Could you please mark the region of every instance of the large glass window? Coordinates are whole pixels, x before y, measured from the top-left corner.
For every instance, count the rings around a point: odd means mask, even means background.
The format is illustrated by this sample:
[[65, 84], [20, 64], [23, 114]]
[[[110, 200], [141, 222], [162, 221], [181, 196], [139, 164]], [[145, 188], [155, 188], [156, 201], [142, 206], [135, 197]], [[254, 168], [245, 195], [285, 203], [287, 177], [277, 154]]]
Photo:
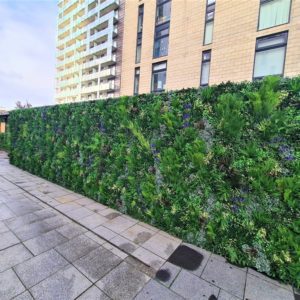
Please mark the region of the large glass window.
[[136, 54], [136, 63], [140, 63], [141, 59], [141, 53], [142, 41], [142, 37], [141, 33], [138, 33], [137, 39]]
[[144, 5], [140, 5], [138, 9], [138, 33], [141, 32], [142, 32], [143, 27], [143, 23], [144, 9]]
[[291, 0], [261, 0], [260, 3], [259, 26], [258, 25], [259, 30], [265, 29], [268, 28], [287, 23], [289, 22], [290, 10]]
[[151, 91], [154, 92], [161, 92], [165, 90], [166, 78], [167, 66], [167, 62], [163, 62], [159, 63], [153, 64], [152, 71], [152, 82]]
[[171, 1], [169, 0], [157, 0], [156, 18], [156, 25], [157, 25], [161, 24], [170, 20], [171, 8]]
[[209, 82], [210, 67], [211, 55], [211, 50], [207, 50], [209, 51], [205, 51], [202, 53], [202, 57], [201, 74], [200, 85], [203, 86], [207, 86]]
[[204, 43], [204, 45], [206, 45], [212, 43], [213, 37], [214, 18], [215, 10], [215, 0], [207, 0], [206, 14], [205, 21]]
[[170, 21], [171, 5], [171, 1], [169, 0], [157, 0], [156, 15], [155, 31], [154, 44], [153, 57], [155, 58], [168, 55], [169, 33]]
[[254, 79], [258, 79], [268, 75], [283, 75], [284, 71], [284, 65], [288, 34], [286, 31], [282, 33], [276, 34], [260, 38], [257, 39], [256, 43], [256, 47], [254, 69], [254, 73], [253, 75]]
[[137, 36], [136, 53], [136, 57], [135, 61], [136, 63], [140, 63], [141, 59], [142, 40], [142, 38], [143, 23], [144, 9], [144, 5], [140, 5], [138, 9], [138, 21]]
[[155, 32], [154, 51], [154, 55], [153, 53], [154, 58], [155, 58], [168, 55], [169, 34], [169, 22], [165, 23], [156, 27]]
[[140, 68], [135, 68], [134, 81], [134, 95], [138, 95], [139, 93], [139, 89], [140, 73]]

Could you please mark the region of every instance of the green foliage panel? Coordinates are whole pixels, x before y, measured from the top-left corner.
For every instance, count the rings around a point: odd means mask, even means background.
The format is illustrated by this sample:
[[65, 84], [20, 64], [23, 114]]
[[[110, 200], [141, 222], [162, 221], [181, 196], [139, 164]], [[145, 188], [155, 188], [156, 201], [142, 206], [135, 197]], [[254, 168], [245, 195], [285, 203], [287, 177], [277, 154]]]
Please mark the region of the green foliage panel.
[[250, 266], [269, 275], [300, 287], [300, 220], [299, 216], [300, 170], [299, 127], [300, 123], [299, 106], [300, 78], [284, 79], [270, 77], [263, 82], [234, 84], [228, 83], [199, 90], [193, 89], [154, 95], [141, 95], [137, 97], [125, 97], [115, 100], [87, 102], [13, 111], [9, 119], [11, 149], [10, 154], [11, 163], [23, 169], [83, 194], [122, 212], [159, 227], [185, 240], [227, 257], [231, 262], [244, 266]]
[[8, 150], [9, 147], [8, 142], [8, 134], [4, 133], [0, 133], [0, 150]]

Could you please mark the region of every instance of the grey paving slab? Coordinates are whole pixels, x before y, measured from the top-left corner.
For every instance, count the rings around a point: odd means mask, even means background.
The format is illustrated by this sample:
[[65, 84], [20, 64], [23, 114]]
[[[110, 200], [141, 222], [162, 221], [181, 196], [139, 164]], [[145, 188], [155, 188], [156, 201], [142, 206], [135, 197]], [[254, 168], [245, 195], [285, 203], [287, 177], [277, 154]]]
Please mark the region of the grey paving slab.
[[12, 203], [8, 202], [7, 205], [16, 215], [23, 215], [37, 211], [42, 209], [42, 207], [40, 205], [33, 203], [29, 200], [23, 201], [14, 202]]
[[163, 299], [166, 300], [183, 300], [184, 298], [178, 295], [174, 292], [166, 287], [157, 282], [153, 280], [150, 280], [145, 286], [140, 293], [136, 296], [135, 300], [146, 300], [144, 299], [159, 300]]
[[139, 224], [137, 224], [133, 226], [121, 233], [122, 236], [135, 243], [140, 245], [144, 243], [152, 237], [156, 232], [143, 226]]
[[0, 221], [3, 220], [5, 220], [13, 217], [16, 215], [4, 204], [0, 204]]
[[31, 288], [30, 291], [34, 298], [38, 300], [72, 300], [80, 295], [93, 284], [73, 266], [69, 266], [59, 271], [38, 284]]
[[1, 233], [0, 234], [0, 250], [2, 250], [6, 248], [10, 247], [19, 243], [20, 242], [18, 238], [10, 231], [5, 232]]
[[104, 223], [103, 226], [117, 233], [124, 231], [138, 222], [136, 221], [132, 221], [127, 219], [123, 216], [117, 216], [117, 217]]
[[77, 236], [81, 235], [86, 232], [87, 232], [87, 229], [75, 223], [69, 223], [71, 224], [67, 224], [57, 229], [57, 233], [58, 232], [65, 237], [69, 239], [71, 239]]
[[19, 227], [15, 230], [14, 231], [15, 235], [22, 241], [25, 241], [31, 239], [40, 235], [44, 233], [52, 230], [54, 226], [47, 224], [46, 221], [40, 221], [29, 224], [27, 224], [21, 227]]
[[130, 300], [134, 298], [137, 294], [150, 279], [151, 278], [134, 268], [133, 266], [123, 261], [121, 264], [114, 269], [99, 281], [95, 284], [110, 297], [116, 300]]
[[76, 203], [70, 202], [68, 203], [61, 204], [57, 206], [56, 205], [56, 209], [60, 211], [61, 212], [65, 213], [81, 207], [82, 206]]
[[90, 210], [84, 207], [80, 207], [80, 208], [67, 212], [66, 211], [66, 215], [75, 220], [79, 220], [84, 218], [94, 213]]
[[66, 217], [65, 217], [62, 215], [56, 215], [56, 216], [49, 218], [45, 220], [45, 223], [51, 226], [52, 228], [53, 229], [61, 227], [67, 224], [71, 223], [71, 220]]
[[19, 228], [19, 227], [23, 227], [25, 225], [33, 223], [40, 220], [40, 217], [38, 216], [34, 213], [30, 213], [25, 215], [11, 218], [5, 221], [5, 223], [11, 230], [15, 230]]
[[21, 282], [13, 271], [13, 270], [10, 269], [2, 273], [0, 273], [0, 299], [3, 300], [9, 300], [25, 291], [25, 288]]
[[95, 204], [95, 201], [91, 199], [87, 198], [83, 197], [85, 198], [81, 198], [77, 200], [75, 200], [75, 203], [77, 203], [83, 206], [87, 206], [90, 205]]
[[101, 245], [105, 243], [106, 243], [106, 241], [98, 236], [99, 235], [94, 234], [92, 231], [88, 231], [84, 234], [96, 242], [100, 245]]
[[33, 213], [37, 216], [39, 217], [37, 218], [44, 219], [42, 220], [46, 219], [56, 216], [57, 214], [53, 209], [45, 208], [47, 209], [40, 210], [36, 212]]
[[74, 262], [74, 266], [84, 274], [90, 281], [95, 282], [102, 278], [106, 274], [110, 271], [120, 263], [121, 263], [122, 259], [106, 249], [102, 247], [99, 247], [83, 257]]
[[179, 239], [177, 240], [174, 239], [163, 235], [159, 233], [157, 233], [145, 242], [145, 243], [141, 245], [148, 250], [161, 257], [165, 259], [169, 259], [168, 258], [176, 249], [180, 244], [181, 242]]
[[241, 299], [223, 290], [220, 290], [219, 297], [218, 295], [218, 300], [239, 300]]
[[122, 251], [118, 248], [111, 244], [107, 242], [101, 245], [103, 246], [103, 247], [119, 257], [124, 260], [124, 259], [128, 257], [128, 255], [124, 252]]
[[116, 236], [109, 241], [120, 249], [126, 252], [127, 253], [133, 253], [138, 247], [139, 246], [130, 241], [119, 235]]
[[208, 300], [209, 298], [214, 296], [217, 298], [219, 292], [219, 288], [198, 277], [187, 271], [182, 270], [171, 286], [171, 289], [178, 294], [185, 298], [190, 299]]
[[14, 267], [14, 269], [24, 285], [29, 288], [35, 285], [69, 264], [65, 259], [54, 250], [53, 249], [32, 258]]
[[294, 300], [294, 296], [292, 292], [285, 289], [269, 282], [264, 280], [261, 280], [259, 277], [248, 274], [245, 292], [245, 299], [252, 300], [262, 299], [265, 300]]
[[68, 261], [73, 262], [81, 257], [86, 255], [93, 250], [99, 247], [99, 244], [97, 243], [93, 240], [84, 235], [81, 235], [72, 239], [65, 243], [60, 245], [55, 248], [60, 254], [68, 260]]
[[205, 250], [196, 246], [187, 243], [183, 243], [183, 245], [185, 245], [191, 248], [199, 253], [203, 256], [203, 258], [200, 265], [196, 270], [190, 271], [191, 272], [196, 275], [200, 277], [203, 272], [204, 269], [211, 256], [211, 252]]
[[268, 282], [276, 285], [282, 288], [287, 289], [287, 290], [292, 292], [293, 290], [292, 286], [290, 285], [284, 284], [279, 282], [264, 275], [263, 274], [256, 271], [250, 268], [248, 268], [248, 274], [250, 274], [254, 276], [258, 277], [263, 280], [268, 281]]
[[55, 230], [52, 230], [37, 237], [26, 241], [24, 244], [34, 255], [37, 255], [48, 250], [68, 241], [68, 239]]
[[18, 296], [13, 299], [15, 300], [33, 300], [32, 296], [31, 295], [28, 291], [26, 291], [24, 292]]
[[97, 227], [93, 229], [94, 232], [99, 235], [103, 238], [107, 240], [110, 240], [116, 236], [117, 236], [117, 233], [105, 227], [100, 225], [100, 226]]
[[10, 268], [32, 257], [33, 256], [22, 244], [18, 244], [18, 245], [13, 246], [4, 250], [0, 251], [0, 272], [1, 272]]
[[168, 287], [171, 285], [177, 276], [181, 269], [181, 268], [169, 262], [166, 262], [157, 273], [155, 279], [159, 281], [162, 284]]
[[96, 213], [100, 213], [99, 212], [104, 210], [108, 208], [107, 206], [101, 204], [94, 201], [92, 202], [94, 203], [90, 203], [86, 205], [86, 209], [87, 208], [92, 211]]
[[77, 300], [109, 300], [110, 298], [103, 293], [100, 289], [95, 286], [93, 286], [90, 288], [79, 297], [78, 296]]
[[148, 250], [141, 247], [137, 249], [131, 254], [135, 257], [140, 260], [147, 265], [155, 269], [156, 270], [160, 269], [160, 268], [165, 262], [165, 260], [153, 253]]
[[65, 203], [74, 201], [79, 199], [83, 197], [83, 196], [73, 193], [71, 193], [66, 195], [55, 197], [55, 201], [56, 200], [61, 203]]
[[214, 259], [210, 258], [202, 274], [201, 278], [202, 278], [211, 283], [218, 286], [236, 297], [243, 298], [246, 279], [246, 273], [244, 270], [235, 267], [228, 263], [223, 262], [219, 260]]
[[108, 219], [103, 216], [100, 215], [96, 213], [94, 213], [86, 217], [79, 220], [79, 223], [90, 229], [93, 229], [108, 221]]
[[3, 233], [9, 231], [8, 227], [3, 223], [5, 222], [0, 221], [0, 233]]

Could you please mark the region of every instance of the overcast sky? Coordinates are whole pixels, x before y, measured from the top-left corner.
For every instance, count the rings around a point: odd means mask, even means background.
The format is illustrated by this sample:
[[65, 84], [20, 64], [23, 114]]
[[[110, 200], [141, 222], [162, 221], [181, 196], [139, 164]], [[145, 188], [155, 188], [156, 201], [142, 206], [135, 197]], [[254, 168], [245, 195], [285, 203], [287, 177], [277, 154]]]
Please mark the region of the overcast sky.
[[16, 101], [28, 102], [35, 106], [41, 106], [49, 104], [54, 104], [55, 80], [55, 45], [56, 33], [57, 11], [57, 0], [0, 0], [0, 106], [9, 109], [14, 108]]

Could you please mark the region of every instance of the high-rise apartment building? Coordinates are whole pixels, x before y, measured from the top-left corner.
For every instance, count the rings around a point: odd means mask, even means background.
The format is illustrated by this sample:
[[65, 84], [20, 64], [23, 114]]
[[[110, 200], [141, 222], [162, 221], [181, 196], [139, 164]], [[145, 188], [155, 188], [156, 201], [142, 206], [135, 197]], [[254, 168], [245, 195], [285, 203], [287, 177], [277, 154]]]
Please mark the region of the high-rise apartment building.
[[[121, 95], [128, 95], [203, 86], [229, 81], [255, 80], [267, 75], [295, 76], [300, 74], [300, 1], [295, 0], [141, 0], [128, 0], [125, 5], [124, 34], [121, 86]], [[143, 11], [142, 25], [140, 15]]]
[[120, 91], [120, 84], [122, 37], [122, 26], [117, 26], [118, 22], [122, 22], [124, 11], [124, 4], [122, 0], [60, 0], [58, 4], [59, 10], [57, 44], [57, 65], [56, 88], [56, 101], [60, 103], [98, 99], [118, 96]]
[[[97, 0], [92, 1], [86, 0], [79, 4], [80, 1], [61, 2], [62, 16], [73, 15], [73, 22], [76, 22], [78, 12], [72, 13], [68, 3], [73, 2], [86, 7], [85, 14], [96, 7], [100, 8], [113, 2], [113, 14], [119, 15], [119, 21], [112, 22], [118, 33], [112, 41], [117, 40], [117, 44], [112, 50], [119, 58], [115, 63], [119, 71], [115, 73], [115, 90], [99, 90], [102, 80], [99, 73], [98, 90], [92, 94], [83, 91], [92, 82], [82, 79], [89, 75], [91, 69], [79, 67], [81, 71], [77, 78], [78, 85], [81, 89], [80, 96], [75, 100], [98, 99], [110, 96], [128, 95], [210, 85], [228, 81], [256, 80], [268, 75], [295, 76], [300, 74], [300, 1], [296, 0], [126, 0], [121, 4], [116, 1], [107, 0], [103, 1]], [[57, 77], [62, 78], [60, 74], [65, 72], [71, 58], [64, 52], [69, 50], [60, 50], [62, 66]], [[86, 29], [85, 40], [89, 41], [92, 37], [93, 32], [87, 22], [80, 24], [81, 31]], [[92, 74], [105, 71], [105, 62], [102, 69], [102, 63], [95, 67]], [[100, 13], [89, 24], [100, 22], [106, 16]], [[69, 28], [67, 21], [60, 20], [59, 24], [62, 28]], [[64, 37], [69, 40], [65, 32], [68, 29], [63, 29], [59, 36], [59, 40]], [[70, 88], [68, 80], [75, 81], [68, 78], [66, 83], [64, 79], [58, 82]], [[66, 42], [60, 49], [65, 49], [71, 43]], [[85, 51], [91, 51], [93, 44], [89, 44]], [[77, 59], [77, 65], [81, 64], [83, 58]], [[111, 82], [113, 77], [109, 77], [105, 82]], [[64, 95], [64, 88], [58, 88]], [[118, 36], [121, 31], [121, 35], [118, 43]], [[66, 92], [68, 99], [72, 97]], [[82, 42], [77, 37], [77, 43]], [[120, 10], [122, 15], [120, 20]]]

